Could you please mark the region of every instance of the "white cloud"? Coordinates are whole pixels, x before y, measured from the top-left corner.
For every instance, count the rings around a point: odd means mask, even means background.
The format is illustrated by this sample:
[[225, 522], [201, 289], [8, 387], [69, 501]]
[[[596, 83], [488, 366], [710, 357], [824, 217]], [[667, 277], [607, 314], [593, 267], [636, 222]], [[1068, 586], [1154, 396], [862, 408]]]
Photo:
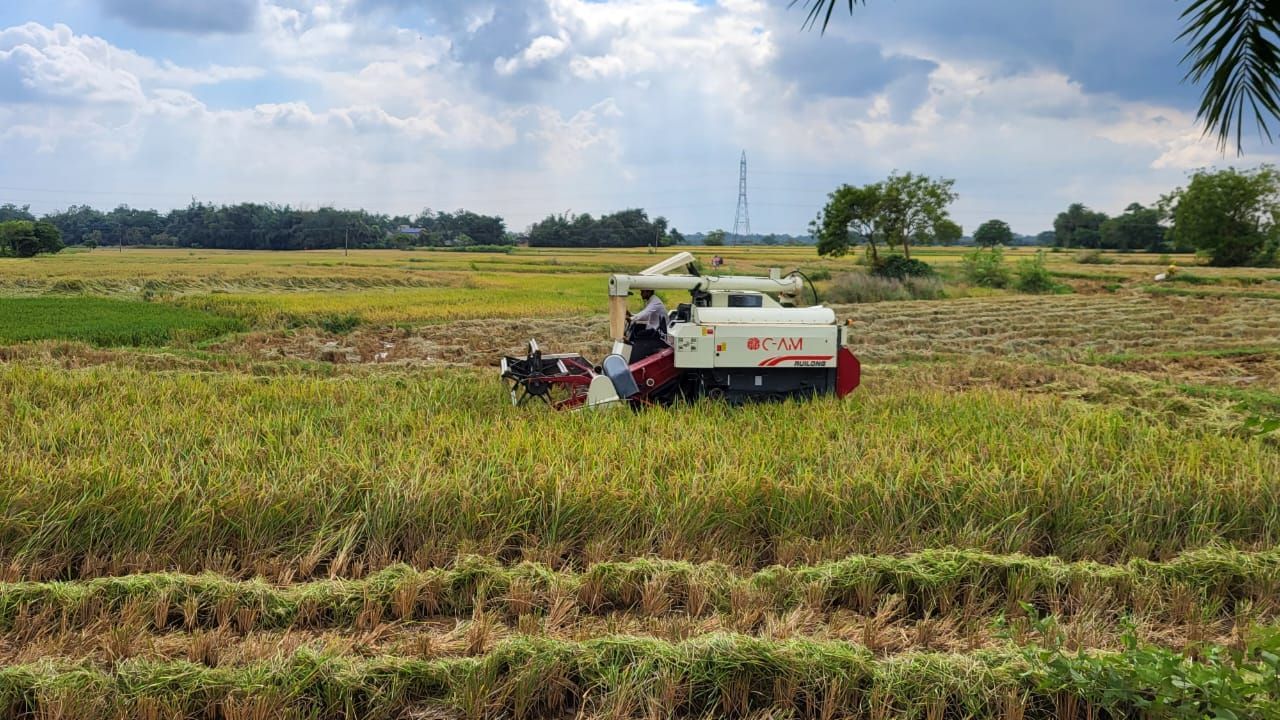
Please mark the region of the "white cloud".
[[260, 77], [263, 71], [252, 67], [229, 67], [215, 64], [202, 68], [185, 67], [166, 60], [155, 60], [114, 46], [101, 38], [75, 34], [67, 25], [43, 26], [36, 22], [0, 30], [0, 73], [13, 77], [30, 98], [51, 98], [86, 103], [117, 103], [139, 105], [145, 102], [144, 82], [166, 87], [187, 87]]
[[33, 23], [0, 31], [0, 86], [9, 85], [9, 92], [23, 91], [17, 99], [44, 99], [93, 103], [139, 104], [144, 99], [139, 77], [120, 62], [124, 57], [99, 39], [74, 35], [66, 25], [59, 25], [49, 28]]
[[[855, 49], [799, 30], [799, 15], [767, 0], [723, 0], [713, 5], [686, 0], [532, 0], [528, 4], [481, 3], [462, 9], [452, 4], [361, 0], [262, 0], [254, 26], [244, 35], [220, 36], [180, 64], [59, 25], [28, 24], [0, 31], [0, 149], [8, 160], [0, 179], [13, 186], [47, 166], [126, 192], [172, 192], [178, 203], [193, 194], [212, 199], [332, 202], [388, 210], [462, 206], [511, 214], [513, 226], [564, 208], [597, 212], [638, 205], [669, 216], [683, 229], [709, 229], [732, 219], [738, 152], [745, 147], [752, 162], [753, 225], [768, 230], [799, 232], [837, 182], [867, 182], [897, 168], [956, 177], [962, 197], [956, 213], [966, 225], [1003, 215], [1022, 233], [1044, 229], [1064, 203], [1078, 201], [1117, 210], [1150, 188], [1175, 186], [1185, 169], [1222, 160], [1212, 142], [1202, 139], [1191, 111], [1095, 92], [1054, 65], [1019, 66], [955, 55], [918, 43], [859, 40], [856, 67], [844, 67]], [[823, 78], [803, 77], [796, 50], [820, 46]], [[251, 98], [211, 91], [211, 85], [262, 77]], [[424, 15], [438, 5], [449, 21], [427, 22]], [[67, 195], [62, 203], [95, 199]]]
[[502, 75], [511, 75], [521, 70], [536, 67], [547, 61], [562, 55], [568, 47], [568, 43], [561, 38], [544, 35], [536, 37], [519, 55], [508, 58], [499, 58], [494, 61], [495, 70]]
[[559, 172], [571, 172], [580, 170], [590, 165], [603, 168], [617, 162], [620, 154], [620, 140], [617, 128], [610, 122], [621, 118], [623, 114], [612, 99], [606, 99], [565, 119], [556, 111], [543, 107], [531, 109], [539, 124], [529, 133], [544, 149], [545, 164], [549, 169]]

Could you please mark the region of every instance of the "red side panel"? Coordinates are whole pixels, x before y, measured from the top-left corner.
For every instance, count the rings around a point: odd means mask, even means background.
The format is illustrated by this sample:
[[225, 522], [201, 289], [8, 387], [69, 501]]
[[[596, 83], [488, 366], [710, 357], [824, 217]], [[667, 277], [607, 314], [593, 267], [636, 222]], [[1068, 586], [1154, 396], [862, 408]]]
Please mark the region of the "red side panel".
[[841, 347], [837, 355], [836, 396], [843, 398], [859, 386], [860, 382], [861, 369], [860, 362], [854, 354], [846, 347]]
[[674, 349], [666, 348], [637, 362], [630, 365], [630, 369], [640, 391], [640, 397], [647, 398], [650, 393], [663, 387], [680, 376], [680, 372], [676, 367], [675, 362]]

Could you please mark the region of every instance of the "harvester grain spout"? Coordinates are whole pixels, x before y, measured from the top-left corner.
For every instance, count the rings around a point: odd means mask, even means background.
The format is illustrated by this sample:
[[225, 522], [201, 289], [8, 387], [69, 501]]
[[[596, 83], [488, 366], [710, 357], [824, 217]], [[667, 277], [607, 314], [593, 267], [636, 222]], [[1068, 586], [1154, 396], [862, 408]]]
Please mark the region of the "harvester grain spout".
[[[614, 274], [609, 278], [610, 332], [614, 342], [613, 351], [596, 366], [579, 354], [545, 355], [532, 340], [525, 358], [502, 357], [501, 372], [517, 405], [535, 397], [559, 409], [627, 404], [640, 405], [667, 402], [675, 398], [721, 397], [733, 402], [833, 394], [841, 398], [854, 390], [860, 382], [860, 362], [846, 346], [846, 328], [837, 324], [834, 311], [820, 305], [798, 307], [805, 281], [797, 272], [785, 276], [775, 269], [766, 277], [702, 275], [696, 271], [691, 253], [680, 253], [634, 275]], [[691, 299], [662, 318], [656, 331], [628, 321], [626, 299], [632, 291], [688, 290]], [[688, 274], [669, 274], [680, 267], [688, 267]]]

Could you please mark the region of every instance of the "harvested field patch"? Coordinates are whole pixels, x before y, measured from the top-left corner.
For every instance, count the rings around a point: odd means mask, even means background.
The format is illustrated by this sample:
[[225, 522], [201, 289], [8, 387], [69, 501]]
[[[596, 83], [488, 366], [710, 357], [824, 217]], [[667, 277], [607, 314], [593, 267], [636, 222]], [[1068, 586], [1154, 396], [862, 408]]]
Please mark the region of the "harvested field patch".
[[1139, 615], [1128, 616], [1126, 628], [1111, 614], [1008, 616], [974, 607], [919, 619], [902, 615], [903, 598], [888, 597], [872, 613], [802, 608], [782, 612], [752, 607], [733, 614], [647, 616], [634, 613], [558, 617], [531, 613], [512, 618], [485, 610], [464, 618], [441, 617], [422, 621], [385, 621], [368, 627], [329, 629], [242, 630], [237, 620], [213, 629], [154, 631], [135, 621], [71, 631], [52, 628], [44, 632], [13, 632], [0, 635], [0, 664], [7, 665], [53, 660], [106, 668], [125, 660], [184, 661], [225, 669], [284, 659], [299, 652], [363, 658], [389, 656], [429, 660], [451, 658], [482, 657], [507, 641], [519, 638], [579, 642], [622, 636], [675, 643], [724, 632], [768, 641], [804, 640], [847, 643], [881, 658], [920, 652], [953, 653], [999, 650], [1008, 651], [1027, 644], [1061, 643], [1066, 650], [1122, 652], [1130, 639], [1169, 650], [1191, 653], [1207, 645], [1241, 647], [1253, 636], [1277, 631], [1272, 621], [1263, 623], [1251, 618], [1195, 618], [1185, 623], [1167, 623]]
[[284, 331], [250, 333], [213, 346], [212, 350], [267, 360], [289, 359], [339, 363], [369, 363], [414, 366], [427, 364], [495, 367], [502, 355], [524, 356], [529, 339], [536, 339], [546, 347], [549, 341], [556, 347], [571, 347], [599, 360], [609, 351], [607, 317], [595, 316], [587, 318], [533, 318], [464, 320], [404, 328], [386, 327], [358, 328], [348, 333], [326, 333], [312, 328]]
[[[851, 343], [864, 362], [895, 362], [903, 360], [997, 355], [1091, 362], [1094, 356], [1215, 348], [1249, 347], [1280, 341], [1280, 302], [1251, 299], [1214, 300], [1102, 295], [1098, 296], [1007, 297], [975, 298], [929, 302], [913, 301], [837, 306], [838, 318], [852, 322]], [[325, 360], [337, 345], [339, 362], [384, 362], [389, 360], [494, 366], [501, 354], [521, 354], [526, 340], [535, 337], [547, 351], [586, 351], [589, 356], [602, 357], [609, 347], [606, 319], [601, 314], [586, 317], [465, 320], [397, 329], [382, 328], [344, 335], [309, 332], [256, 334], [220, 345], [221, 350], [246, 353], [262, 359], [281, 358]]]
[[1205, 298], [1090, 295], [1072, 296], [963, 299], [939, 302], [880, 303], [873, 306], [837, 308], [841, 317], [853, 320], [852, 343], [861, 358], [874, 362], [984, 354], [1084, 361], [1095, 355], [1241, 347], [1276, 342], [1280, 335], [1280, 301], [1248, 298]]
[[1139, 373], [1170, 382], [1260, 390], [1280, 393], [1280, 348], [1272, 349], [1247, 349], [1231, 352], [1202, 352], [1162, 353], [1138, 356], [1121, 356], [1101, 360], [1106, 366], [1131, 372]]

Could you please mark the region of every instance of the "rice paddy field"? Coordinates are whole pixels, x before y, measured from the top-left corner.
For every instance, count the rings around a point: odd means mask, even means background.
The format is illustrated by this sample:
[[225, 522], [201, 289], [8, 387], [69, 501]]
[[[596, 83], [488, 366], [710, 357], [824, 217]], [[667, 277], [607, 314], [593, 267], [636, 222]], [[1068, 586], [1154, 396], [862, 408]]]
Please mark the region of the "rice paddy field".
[[[918, 250], [941, 273], [941, 299], [835, 304], [864, 363], [863, 386], [847, 399], [731, 407], [711, 403], [629, 412], [557, 414], [544, 407], [511, 407], [495, 363], [536, 336], [543, 348], [604, 354], [607, 273], [637, 271], [661, 258], [642, 250], [527, 250], [504, 254], [416, 251], [266, 253], [128, 249], [0, 261], [0, 718], [925, 718], [1280, 718], [1280, 438], [1258, 421], [1280, 416], [1280, 269], [1207, 268], [1184, 256], [1045, 254], [1061, 294], [1028, 295], [968, 286], [957, 248]], [[819, 260], [809, 247], [695, 249], [724, 256], [730, 273], [799, 268], [816, 277], [820, 294], [859, 269], [854, 258]], [[1172, 283], [1152, 280], [1172, 261], [1181, 268]]]

